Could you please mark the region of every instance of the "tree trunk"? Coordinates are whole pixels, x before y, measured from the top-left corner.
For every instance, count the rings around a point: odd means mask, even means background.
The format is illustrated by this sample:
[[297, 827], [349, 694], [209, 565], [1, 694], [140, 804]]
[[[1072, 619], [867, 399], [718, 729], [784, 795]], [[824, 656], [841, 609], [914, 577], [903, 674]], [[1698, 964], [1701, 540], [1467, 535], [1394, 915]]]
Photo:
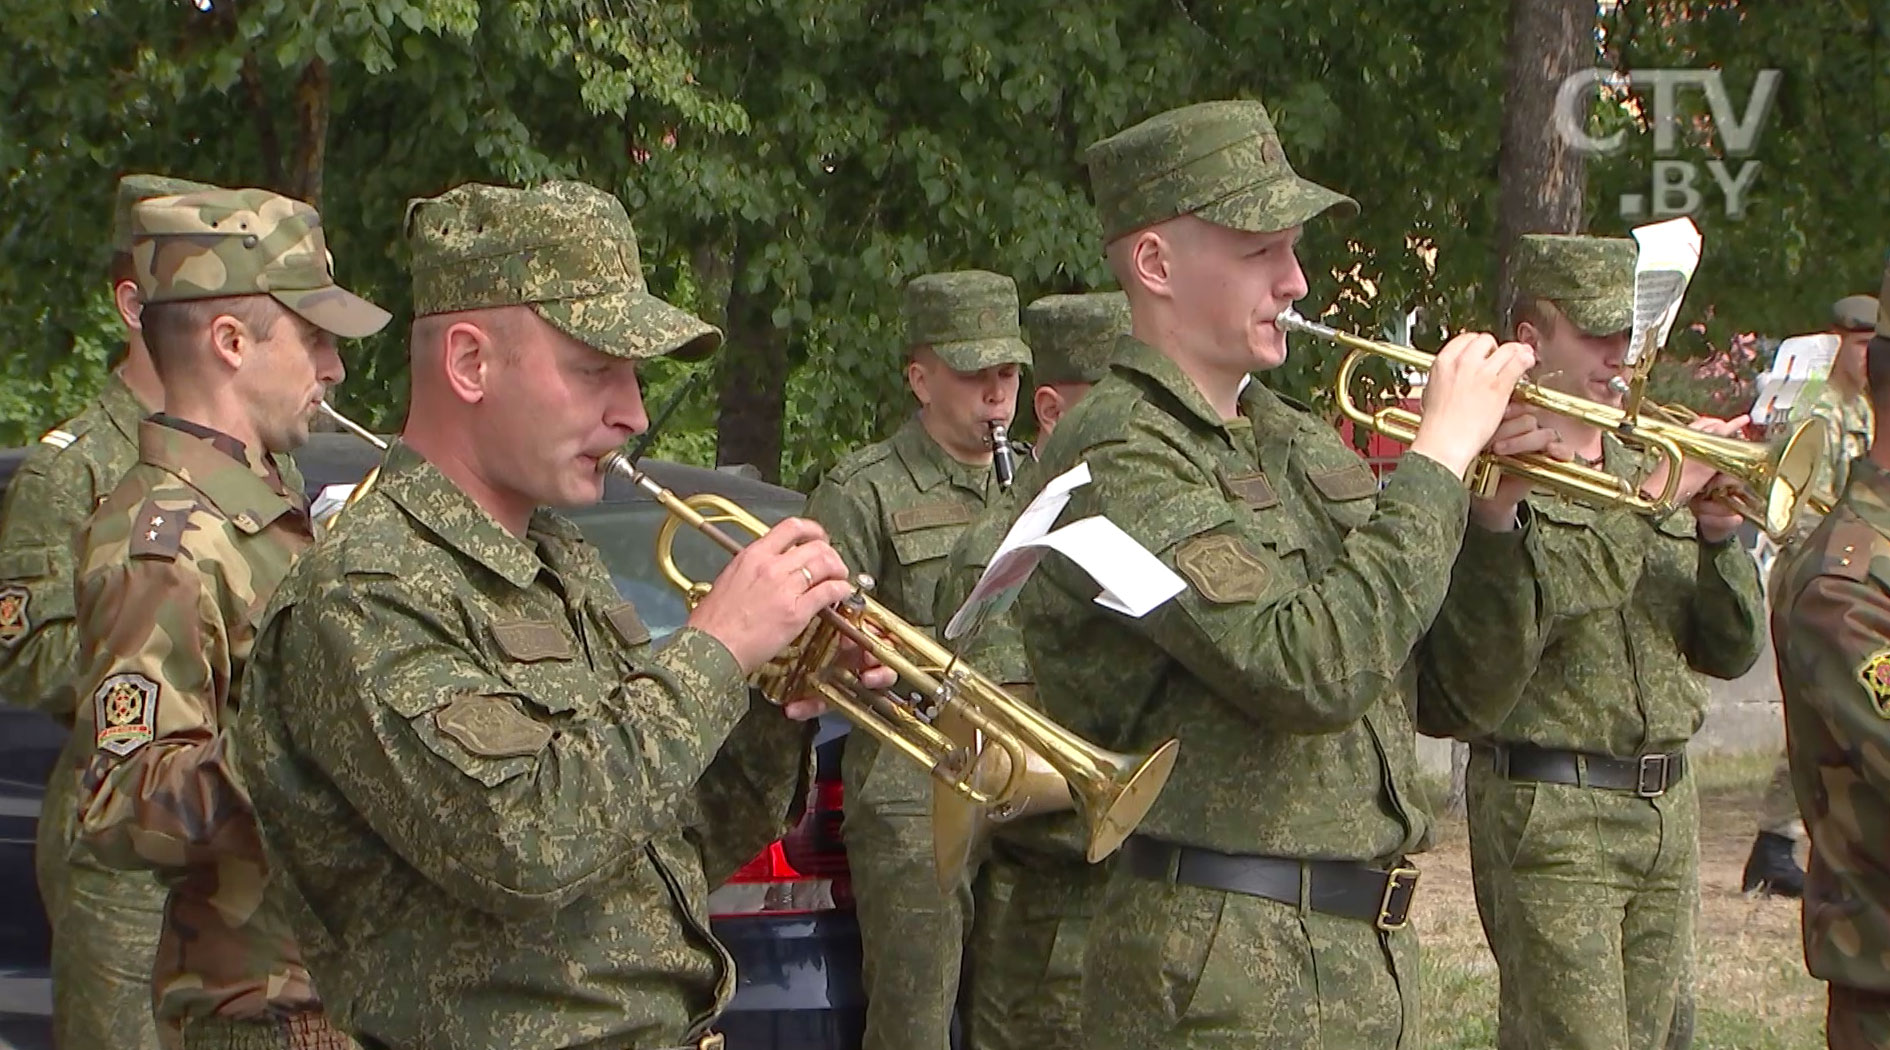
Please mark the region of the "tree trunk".
[[731, 276], [725, 323], [726, 340], [717, 364], [718, 409], [717, 428], [717, 465], [750, 464], [757, 468], [768, 482], [780, 482], [786, 391], [789, 376], [788, 331], [773, 324], [773, 303], [765, 291], [759, 296], [742, 288], [739, 279], [745, 252], [738, 248], [729, 270]]
[[323, 191], [323, 178], [330, 111], [330, 76], [326, 63], [317, 56], [305, 66], [295, 88], [294, 99], [297, 133], [289, 194], [302, 200], [319, 210]]
[[[1524, 233], [1578, 233], [1583, 213], [1585, 165], [1583, 154], [1558, 133], [1555, 117], [1558, 89], [1569, 75], [1594, 65], [1598, 57], [1596, 38], [1598, 15], [1595, 0], [1511, 0], [1505, 67], [1504, 119], [1499, 160], [1498, 257], [1496, 315], [1509, 332], [1515, 299], [1511, 260], [1516, 239]], [[1585, 127], [1592, 92], [1582, 92], [1577, 122]]]

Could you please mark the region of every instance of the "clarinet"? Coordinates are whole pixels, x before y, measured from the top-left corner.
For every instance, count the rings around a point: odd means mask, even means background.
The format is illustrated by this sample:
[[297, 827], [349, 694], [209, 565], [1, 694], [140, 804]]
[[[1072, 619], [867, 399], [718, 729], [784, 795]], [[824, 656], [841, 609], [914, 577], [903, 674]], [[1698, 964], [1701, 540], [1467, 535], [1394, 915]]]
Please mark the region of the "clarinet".
[[996, 480], [1000, 490], [1009, 491], [1014, 480], [1014, 452], [1004, 424], [993, 421], [987, 424], [990, 428], [989, 440], [993, 451], [993, 466]]

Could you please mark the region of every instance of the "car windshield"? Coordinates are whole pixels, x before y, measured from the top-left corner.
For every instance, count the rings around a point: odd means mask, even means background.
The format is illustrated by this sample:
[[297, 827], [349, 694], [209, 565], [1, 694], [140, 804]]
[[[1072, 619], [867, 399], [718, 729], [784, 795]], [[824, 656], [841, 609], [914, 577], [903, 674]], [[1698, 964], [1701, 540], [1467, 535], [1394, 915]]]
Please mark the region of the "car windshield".
[[[655, 556], [655, 537], [669, 514], [652, 501], [601, 503], [564, 512], [578, 524], [603, 557], [619, 593], [632, 603], [655, 638], [661, 638], [680, 628], [689, 613], [682, 593], [660, 573]], [[727, 564], [730, 557], [710, 540], [686, 526], [680, 527], [673, 552], [679, 567], [691, 580], [707, 583]], [[798, 500], [781, 500], [743, 504], [746, 510], [770, 524], [799, 511]], [[728, 527], [737, 540], [746, 543], [749, 537], [739, 529]]]

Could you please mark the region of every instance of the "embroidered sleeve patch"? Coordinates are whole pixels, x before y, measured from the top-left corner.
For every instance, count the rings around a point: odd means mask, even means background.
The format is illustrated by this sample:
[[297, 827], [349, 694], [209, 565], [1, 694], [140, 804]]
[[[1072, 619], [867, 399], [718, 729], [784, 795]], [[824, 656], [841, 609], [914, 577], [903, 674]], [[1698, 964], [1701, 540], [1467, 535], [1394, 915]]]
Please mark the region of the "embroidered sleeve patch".
[[1877, 714], [1884, 718], [1890, 718], [1890, 648], [1877, 650], [1857, 670], [1857, 677], [1870, 697]]
[[30, 593], [24, 586], [11, 585], [0, 588], [0, 647], [9, 647], [30, 632], [29, 608]]
[[463, 695], [452, 700], [434, 715], [435, 724], [441, 733], [472, 754], [484, 757], [499, 758], [534, 755], [544, 748], [552, 737], [552, 729], [520, 711], [512, 701], [502, 697], [479, 695]]
[[1209, 601], [1219, 604], [1231, 604], [1256, 601], [1264, 593], [1270, 574], [1268, 567], [1244, 540], [1225, 532], [1192, 538], [1181, 545], [1176, 554], [1176, 566]]
[[133, 672], [124, 672], [105, 677], [93, 694], [97, 748], [124, 757], [154, 739], [155, 711], [161, 687], [149, 677]]

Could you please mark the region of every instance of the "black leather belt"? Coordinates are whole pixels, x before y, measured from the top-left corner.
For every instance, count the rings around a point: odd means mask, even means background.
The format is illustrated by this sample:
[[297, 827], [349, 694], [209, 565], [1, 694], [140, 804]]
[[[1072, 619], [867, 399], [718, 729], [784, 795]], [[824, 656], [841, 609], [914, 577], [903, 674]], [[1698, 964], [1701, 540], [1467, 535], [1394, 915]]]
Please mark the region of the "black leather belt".
[[1419, 876], [1418, 869], [1401, 865], [1388, 871], [1353, 862], [1314, 860], [1231, 854], [1172, 844], [1141, 836], [1132, 836], [1122, 849], [1124, 869], [1139, 877], [1243, 894], [1300, 906], [1302, 868], [1308, 872], [1306, 905], [1314, 911], [1367, 921], [1381, 930], [1392, 931], [1406, 927]]
[[1643, 798], [1658, 798], [1677, 783], [1686, 771], [1685, 751], [1624, 758], [1525, 745], [1502, 745], [1493, 747], [1496, 773], [1512, 780], [1536, 781], [1628, 792]]

